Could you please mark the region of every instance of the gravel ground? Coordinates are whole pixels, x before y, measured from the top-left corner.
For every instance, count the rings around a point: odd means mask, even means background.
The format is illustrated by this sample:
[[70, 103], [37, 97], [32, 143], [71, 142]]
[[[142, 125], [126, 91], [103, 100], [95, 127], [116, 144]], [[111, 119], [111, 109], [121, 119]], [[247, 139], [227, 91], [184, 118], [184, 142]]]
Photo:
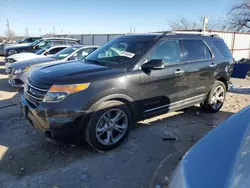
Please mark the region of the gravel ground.
[[[104, 188], [119, 187], [156, 187], [156, 185], [166, 185], [172, 171], [178, 162], [187, 150], [209, 131], [219, 124], [219, 123], [246, 106], [250, 104], [250, 80], [231, 79], [236, 87], [227, 94], [226, 101], [221, 111], [215, 114], [209, 114], [201, 112], [198, 106], [192, 107], [185, 110], [162, 115], [139, 122], [126, 141], [117, 149], [104, 153], [97, 152], [93, 150], [84, 142], [77, 145], [73, 142], [62, 145], [55, 145], [46, 142], [42, 134], [38, 131], [31, 127], [27, 120], [21, 115], [18, 104], [19, 100], [19, 95], [16, 89], [11, 88], [7, 83], [6, 75], [3, 74], [3, 64], [0, 64], [0, 170], [0, 187], [7, 188], [45, 188], [49, 187], [53, 188], [84, 187], [92, 188], [100, 187]], [[168, 140], [174, 137], [178, 140]]]

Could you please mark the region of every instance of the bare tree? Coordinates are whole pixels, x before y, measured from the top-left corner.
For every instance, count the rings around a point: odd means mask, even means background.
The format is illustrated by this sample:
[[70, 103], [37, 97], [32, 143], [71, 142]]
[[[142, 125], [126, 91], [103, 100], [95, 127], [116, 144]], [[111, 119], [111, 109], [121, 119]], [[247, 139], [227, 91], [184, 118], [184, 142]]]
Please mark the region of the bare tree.
[[196, 22], [191, 22], [188, 20], [184, 18], [181, 18], [181, 19], [177, 21], [169, 22], [169, 27], [170, 25], [171, 30], [191, 30], [198, 29], [199, 26], [198, 25]]
[[15, 35], [14, 31], [10, 29], [9, 21], [7, 18], [6, 31], [5, 29], [5, 34], [8, 40], [12, 40], [15, 36]]
[[226, 29], [236, 31], [245, 31], [250, 32], [250, 0], [243, 0], [241, 3], [234, 5], [230, 11], [229, 12], [229, 19], [228, 23], [225, 27]]
[[[184, 18], [181, 18], [181, 19], [177, 21], [169, 22], [169, 27], [170, 25], [171, 30], [195, 30], [202, 29], [203, 23], [203, 17], [201, 17], [196, 21], [194, 21], [192, 22]], [[225, 28], [222, 25], [220, 20], [212, 19], [210, 20], [209, 20], [207, 25], [206, 30], [222, 30]]]

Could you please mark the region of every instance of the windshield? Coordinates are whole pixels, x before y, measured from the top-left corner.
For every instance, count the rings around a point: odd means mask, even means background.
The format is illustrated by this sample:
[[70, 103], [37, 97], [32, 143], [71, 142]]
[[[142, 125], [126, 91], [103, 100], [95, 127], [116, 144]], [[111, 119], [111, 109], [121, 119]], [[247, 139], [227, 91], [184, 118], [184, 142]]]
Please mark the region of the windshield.
[[42, 39], [38, 39], [33, 42], [29, 44], [32, 46], [35, 46], [37, 44], [41, 41], [42, 41]]
[[36, 52], [35, 53], [35, 54], [40, 55], [47, 50], [47, 48], [43, 48], [41, 49]]
[[103, 64], [106, 66], [111, 66], [120, 67], [122, 68], [130, 66], [133, 62], [139, 59], [146, 51], [150, 43], [149, 39], [145, 40], [133, 38], [119, 38], [111, 41], [107, 43], [101, 47], [90, 54], [86, 59], [87, 61], [91, 61], [96, 63]]
[[66, 48], [60, 51], [53, 56], [51, 57], [54, 58], [59, 59], [63, 59], [67, 57], [77, 50], [79, 48], [73, 47], [70, 47]]

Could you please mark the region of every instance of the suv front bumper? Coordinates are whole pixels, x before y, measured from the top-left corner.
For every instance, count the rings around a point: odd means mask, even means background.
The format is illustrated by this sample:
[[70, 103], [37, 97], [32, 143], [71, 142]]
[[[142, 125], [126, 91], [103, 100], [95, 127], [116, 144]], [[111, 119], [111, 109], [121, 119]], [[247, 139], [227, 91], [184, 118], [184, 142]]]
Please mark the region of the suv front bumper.
[[[29, 103], [29, 101], [25, 98], [23, 92], [21, 95], [21, 103], [20, 101], [21, 110], [23, 114], [29, 121], [32, 125], [34, 127], [45, 133], [45, 134], [49, 132], [50, 133], [57, 136], [63, 136], [78, 137], [81, 135], [81, 131], [80, 122], [82, 123], [77, 117], [75, 118], [69, 118], [69, 116], [61, 117], [49, 117], [48, 114], [47, 109], [42, 107], [41, 104], [38, 108], [33, 108]], [[64, 110], [60, 111], [63, 112], [60, 114], [66, 114], [68, 113]], [[57, 108], [57, 112], [58, 114], [58, 110]]]

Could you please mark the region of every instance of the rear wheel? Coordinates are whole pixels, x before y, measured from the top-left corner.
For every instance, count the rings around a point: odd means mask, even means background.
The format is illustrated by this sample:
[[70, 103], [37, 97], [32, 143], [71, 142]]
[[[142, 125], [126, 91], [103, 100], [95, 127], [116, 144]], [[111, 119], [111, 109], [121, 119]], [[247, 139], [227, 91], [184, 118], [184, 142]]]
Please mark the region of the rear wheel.
[[125, 104], [119, 101], [111, 100], [113, 101], [107, 101], [95, 108], [93, 114], [90, 119], [88, 124], [85, 128], [84, 136], [86, 141], [95, 148], [99, 150], [109, 150], [114, 148], [120, 145], [127, 136], [128, 134], [131, 122], [131, 117], [129, 109]]
[[205, 100], [201, 105], [202, 109], [203, 109], [208, 112], [214, 113], [219, 111], [221, 108], [223, 106], [226, 94], [226, 88], [223, 82], [217, 80], [212, 87]]

